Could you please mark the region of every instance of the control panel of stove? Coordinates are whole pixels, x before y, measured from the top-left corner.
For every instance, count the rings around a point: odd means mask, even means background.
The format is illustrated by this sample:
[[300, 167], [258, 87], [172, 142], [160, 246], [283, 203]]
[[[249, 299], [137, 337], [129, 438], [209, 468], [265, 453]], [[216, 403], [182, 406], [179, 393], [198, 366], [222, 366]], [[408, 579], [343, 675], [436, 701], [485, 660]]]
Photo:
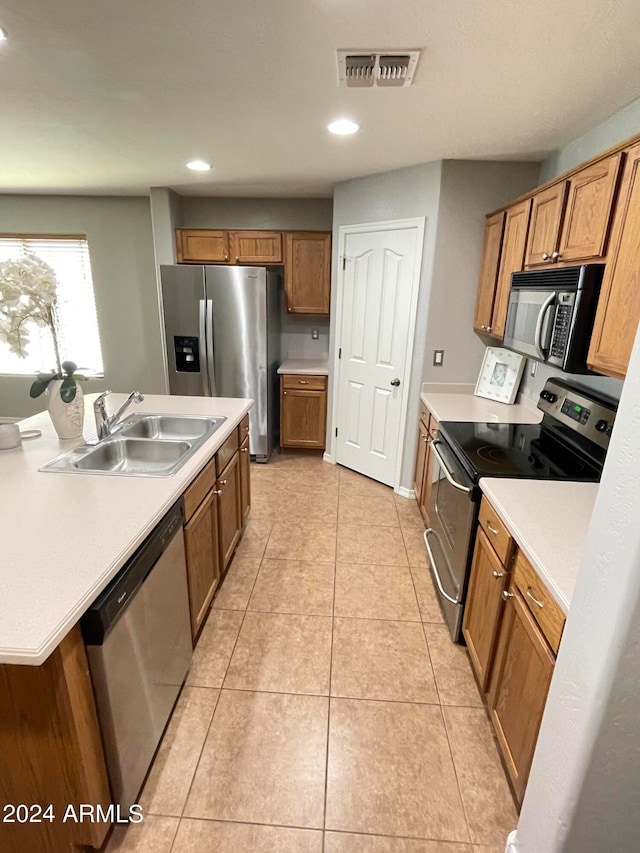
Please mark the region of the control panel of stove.
[[575, 387], [561, 379], [549, 379], [539, 396], [538, 407], [544, 412], [601, 447], [607, 449], [615, 420], [617, 404], [583, 387]]

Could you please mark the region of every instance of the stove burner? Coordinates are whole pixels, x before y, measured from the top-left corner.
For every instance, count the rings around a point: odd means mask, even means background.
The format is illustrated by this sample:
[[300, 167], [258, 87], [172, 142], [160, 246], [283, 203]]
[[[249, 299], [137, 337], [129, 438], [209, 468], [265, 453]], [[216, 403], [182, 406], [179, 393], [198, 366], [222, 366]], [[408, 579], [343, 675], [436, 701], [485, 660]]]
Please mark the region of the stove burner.
[[476, 455], [487, 463], [499, 465], [511, 462], [511, 460], [507, 452], [502, 448], [488, 445], [477, 448]]

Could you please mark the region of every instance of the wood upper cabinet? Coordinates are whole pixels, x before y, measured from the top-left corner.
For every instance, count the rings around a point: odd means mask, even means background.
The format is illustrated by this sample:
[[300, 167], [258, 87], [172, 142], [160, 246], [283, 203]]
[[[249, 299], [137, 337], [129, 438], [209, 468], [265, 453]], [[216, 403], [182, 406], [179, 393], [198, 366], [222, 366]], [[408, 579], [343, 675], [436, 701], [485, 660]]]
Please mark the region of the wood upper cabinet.
[[588, 365], [599, 372], [622, 379], [625, 377], [640, 318], [640, 143], [627, 151], [621, 186], [614, 219], [607, 263], [598, 304], [595, 323], [588, 356]]
[[525, 259], [525, 266], [531, 266], [550, 263], [556, 260], [564, 211], [567, 188], [567, 181], [562, 181], [536, 194], [532, 199], [530, 219]]
[[466, 641], [472, 665], [475, 671], [480, 687], [483, 691], [487, 691], [504, 603], [502, 595], [508, 584], [509, 573], [493, 549], [485, 533], [480, 529], [477, 536], [471, 572], [469, 588], [463, 623], [463, 634]]
[[239, 449], [240, 482], [241, 510], [241, 524], [245, 523], [250, 511], [251, 501], [250, 476], [250, 458], [249, 435], [243, 441]]
[[282, 250], [282, 236], [281, 232], [259, 231], [230, 231], [229, 236], [229, 247], [231, 261], [237, 263], [260, 264], [281, 264], [283, 259]]
[[218, 535], [221, 570], [223, 571], [227, 568], [239, 539], [242, 527], [241, 510], [240, 453], [236, 452], [219, 477], [216, 484], [216, 489], [218, 493]]
[[506, 605], [501, 627], [489, 699], [489, 712], [517, 800], [522, 802], [554, 667], [555, 659], [544, 637], [516, 588]]
[[523, 269], [531, 206], [531, 199], [527, 199], [509, 208], [506, 212], [504, 233], [497, 285], [491, 327], [491, 334], [500, 339], [504, 336], [508, 306], [511, 277], [512, 273]]
[[223, 263], [229, 261], [229, 232], [221, 230], [195, 229], [176, 229], [176, 244], [177, 262], [182, 263]]
[[285, 236], [285, 294], [288, 312], [304, 314], [329, 314], [330, 306], [331, 233], [327, 232], [287, 232]]
[[326, 377], [319, 376], [281, 375], [280, 421], [280, 443], [282, 447], [316, 448], [321, 449], [325, 448], [327, 403]]
[[500, 212], [486, 219], [482, 258], [474, 320], [474, 330], [488, 334], [492, 332], [493, 311], [497, 285], [501, 250], [505, 219], [505, 211]]
[[192, 637], [196, 637], [205, 619], [221, 574], [218, 544], [218, 519], [217, 496], [214, 490], [210, 490], [202, 502], [185, 526], [184, 531]]
[[558, 250], [558, 261], [575, 263], [583, 261], [595, 260], [604, 256], [606, 252], [613, 207], [623, 153], [619, 152], [576, 173], [565, 182], [568, 186], [564, 223]]

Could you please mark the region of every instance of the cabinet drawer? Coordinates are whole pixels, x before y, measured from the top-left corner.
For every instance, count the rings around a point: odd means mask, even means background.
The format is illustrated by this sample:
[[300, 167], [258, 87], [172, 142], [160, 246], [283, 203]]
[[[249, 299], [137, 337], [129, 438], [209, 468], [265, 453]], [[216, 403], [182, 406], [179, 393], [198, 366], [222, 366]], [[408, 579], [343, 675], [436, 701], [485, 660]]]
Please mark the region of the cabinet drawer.
[[285, 374], [282, 378], [282, 387], [285, 389], [324, 390], [326, 389], [327, 376], [305, 375]]
[[429, 434], [431, 439], [436, 439], [438, 434], [439, 424], [438, 420], [431, 414], [429, 424]]
[[238, 431], [234, 430], [219, 449], [216, 454], [216, 469], [218, 476], [219, 476], [229, 463], [238, 449], [239, 445], [238, 438]]
[[238, 427], [238, 442], [240, 446], [247, 436], [248, 437], [250, 429], [250, 423], [249, 416], [247, 413], [240, 423]]
[[565, 622], [565, 616], [562, 611], [522, 552], [518, 551], [516, 558], [513, 582], [520, 592], [524, 601], [543, 633], [547, 641], [555, 653], [557, 653]]
[[204, 468], [187, 489], [183, 495], [183, 499], [185, 518], [185, 523], [187, 523], [207, 494], [213, 487], [215, 483], [216, 475], [215, 459], [211, 459]]
[[421, 401], [420, 406], [420, 419], [424, 424], [426, 431], [428, 431], [429, 427], [429, 423], [431, 418], [431, 414], [425, 405]]
[[509, 559], [513, 543], [512, 537], [487, 499], [483, 497], [479, 514], [479, 522], [487, 537], [503, 564], [506, 565]]

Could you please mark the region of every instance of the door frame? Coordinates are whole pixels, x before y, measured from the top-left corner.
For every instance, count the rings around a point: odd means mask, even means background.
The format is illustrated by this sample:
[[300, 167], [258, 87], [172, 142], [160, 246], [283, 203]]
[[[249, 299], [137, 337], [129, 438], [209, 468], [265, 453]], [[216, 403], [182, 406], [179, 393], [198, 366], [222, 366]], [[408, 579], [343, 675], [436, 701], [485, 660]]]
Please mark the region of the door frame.
[[330, 457], [328, 461], [337, 462], [337, 445], [335, 431], [335, 423], [337, 418], [339, 393], [341, 360], [338, 356], [342, 331], [342, 322], [345, 276], [344, 263], [347, 237], [352, 234], [367, 232], [379, 232], [395, 230], [416, 230], [416, 255], [411, 286], [409, 324], [401, 399], [400, 440], [398, 444], [394, 473], [394, 492], [399, 491], [409, 397], [412, 358], [415, 338], [419, 289], [422, 266], [426, 225], [426, 216], [340, 226], [338, 234], [338, 265], [336, 287], [336, 310], [335, 337], [333, 357], [330, 450]]

